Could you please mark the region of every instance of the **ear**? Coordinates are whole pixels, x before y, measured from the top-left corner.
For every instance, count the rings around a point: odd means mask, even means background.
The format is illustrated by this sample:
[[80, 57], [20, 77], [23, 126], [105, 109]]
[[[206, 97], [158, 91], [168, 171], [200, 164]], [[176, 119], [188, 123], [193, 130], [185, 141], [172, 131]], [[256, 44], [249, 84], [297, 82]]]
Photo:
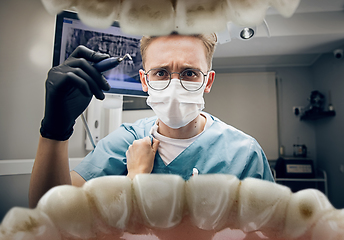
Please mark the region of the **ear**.
[[205, 93], [209, 93], [210, 91], [215, 78], [215, 71], [212, 70], [208, 72], [208, 79], [207, 84], [204, 91]]
[[144, 74], [145, 72], [141, 69], [139, 70], [140, 80], [142, 85], [142, 89], [145, 93], [146, 92], [148, 91], [148, 87], [145, 79], [145, 74]]

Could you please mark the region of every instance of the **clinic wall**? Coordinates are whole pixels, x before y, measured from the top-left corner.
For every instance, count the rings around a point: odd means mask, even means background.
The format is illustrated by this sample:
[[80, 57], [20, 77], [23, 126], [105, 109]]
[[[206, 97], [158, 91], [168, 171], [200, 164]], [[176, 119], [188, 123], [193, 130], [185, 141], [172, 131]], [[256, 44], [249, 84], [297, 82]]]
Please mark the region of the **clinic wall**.
[[[217, 69], [215, 64], [214, 68], [217, 73], [251, 72], [275, 72], [276, 74], [277, 99], [276, 100], [278, 104], [278, 120], [279, 124], [278, 128], [279, 140], [279, 146], [283, 146], [283, 156], [293, 156], [293, 144], [299, 143], [307, 145], [308, 151], [308, 157], [309, 157], [316, 161], [316, 148], [315, 129], [313, 125], [303, 121], [300, 121], [299, 117], [294, 115], [292, 110], [294, 106], [303, 106], [305, 107], [309, 104], [307, 99], [314, 88], [314, 83], [311, 75], [311, 71], [310, 67], [271, 67], [253, 68], [231, 69]], [[215, 78], [215, 84], [218, 84]], [[268, 159], [272, 161], [276, 159]]]
[[0, 14], [1, 44], [0, 47], [1, 56], [0, 73], [0, 140], [0, 159], [9, 159], [34, 158], [39, 135], [40, 120], [42, 119], [44, 100], [44, 81], [48, 70], [51, 66], [54, 24], [54, 17], [48, 15], [41, 5], [40, 0], [25, 1], [21, 0], [8, 0], [1, 3]]
[[293, 146], [295, 144], [304, 144], [307, 148], [307, 157], [312, 159], [316, 164], [317, 155], [315, 130], [314, 125], [304, 121], [300, 121], [300, 116], [296, 116], [293, 111], [293, 106], [299, 106], [306, 110], [309, 104], [308, 98], [314, 89], [314, 83], [311, 75], [311, 71], [310, 67], [285, 67], [283, 68], [276, 68], [277, 76], [279, 123], [279, 133], [280, 147], [283, 147], [284, 156], [293, 156], [294, 151]]
[[[1, 54], [0, 77], [0, 160], [9, 159], [32, 159], [35, 157], [39, 136], [39, 130], [40, 124], [44, 111], [44, 84], [47, 73], [52, 65], [52, 59], [54, 36], [55, 16], [49, 15], [43, 6], [40, 0], [32, 0], [28, 1], [22, 0], [6, 0], [1, 2], [0, 15], [1, 42], [0, 49]], [[84, 144], [82, 141], [84, 134], [82, 123], [78, 120], [75, 128], [75, 132], [70, 141], [70, 157], [80, 157], [85, 155]]]
[[[332, 103], [336, 112], [336, 116], [334, 117], [318, 120], [314, 123], [316, 131], [318, 162], [319, 167], [325, 170], [328, 174], [329, 192], [329, 197], [333, 205], [337, 208], [344, 208], [344, 170], [341, 171], [341, 165], [344, 169], [344, 142], [343, 138], [344, 132], [344, 79], [344, 59], [335, 59], [332, 53], [322, 55], [312, 67], [312, 71], [315, 87], [315, 89], [324, 94], [327, 101], [328, 99], [328, 92], [331, 91]], [[328, 106], [328, 100], [324, 106]]]

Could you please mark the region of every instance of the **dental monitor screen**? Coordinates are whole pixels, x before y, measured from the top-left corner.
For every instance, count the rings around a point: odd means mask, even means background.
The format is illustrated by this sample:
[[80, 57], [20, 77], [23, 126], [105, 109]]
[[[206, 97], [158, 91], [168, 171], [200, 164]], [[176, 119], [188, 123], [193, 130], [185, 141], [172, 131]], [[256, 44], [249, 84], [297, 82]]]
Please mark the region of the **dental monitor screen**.
[[113, 69], [103, 72], [103, 74], [112, 88], [107, 92], [112, 93], [125, 95], [144, 96], [148, 94], [142, 91], [139, 75], [139, 69], [142, 69], [142, 61], [140, 51], [140, 42], [141, 36], [133, 36], [122, 33], [118, 23], [114, 22], [112, 26], [106, 29], [97, 29], [84, 25], [78, 18], [76, 13], [65, 11], [57, 15], [56, 24], [53, 62], [53, 66], [56, 66], [65, 61], [78, 45], [83, 45], [95, 51], [106, 53], [113, 57], [122, 57], [126, 54], [129, 53], [133, 60], [126, 60]]

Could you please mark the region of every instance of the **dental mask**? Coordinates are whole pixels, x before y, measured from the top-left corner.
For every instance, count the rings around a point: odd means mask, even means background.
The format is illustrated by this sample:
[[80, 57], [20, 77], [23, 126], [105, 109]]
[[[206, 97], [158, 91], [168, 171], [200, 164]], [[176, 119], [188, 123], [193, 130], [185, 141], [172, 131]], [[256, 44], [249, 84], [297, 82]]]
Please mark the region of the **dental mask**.
[[[199, 90], [195, 91], [186, 91], [181, 84], [179, 79], [171, 79], [170, 85], [166, 89], [162, 90], [155, 90], [148, 86], [148, 92], [149, 96], [147, 99], [147, 104], [150, 106], [161, 121], [171, 128], [176, 129], [180, 128], [185, 126], [197, 117], [204, 108], [204, 102], [203, 95], [207, 80], [204, 84]], [[151, 86], [153, 84], [159, 85], [162, 81], [156, 81], [154, 82], [150, 82]], [[189, 82], [191, 85], [196, 83]]]

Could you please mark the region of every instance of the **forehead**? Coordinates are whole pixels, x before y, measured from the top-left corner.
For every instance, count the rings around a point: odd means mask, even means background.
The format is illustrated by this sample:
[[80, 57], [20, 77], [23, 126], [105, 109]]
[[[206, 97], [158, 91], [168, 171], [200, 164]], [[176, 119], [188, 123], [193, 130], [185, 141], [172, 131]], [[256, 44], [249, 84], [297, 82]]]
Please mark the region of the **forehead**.
[[173, 69], [186, 67], [190, 67], [199, 68], [205, 70], [207, 67], [206, 54], [206, 50], [202, 40], [196, 37], [192, 36], [174, 35], [166, 36], [154, 38], [149, 45], [146, 50], [145, 65], [146, 70], [153, 68], [165, 66], [168, 68], [173, 68]]

